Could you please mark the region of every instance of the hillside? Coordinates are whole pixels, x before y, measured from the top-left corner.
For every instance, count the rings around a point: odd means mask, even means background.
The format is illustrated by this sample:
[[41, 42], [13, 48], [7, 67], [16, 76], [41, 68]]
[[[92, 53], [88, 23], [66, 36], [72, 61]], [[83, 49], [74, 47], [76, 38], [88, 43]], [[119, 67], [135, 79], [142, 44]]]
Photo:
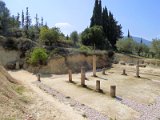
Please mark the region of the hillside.
[[24, 109], [24, 105], [25, 99], [23, 95], [22, 97], [22, 93], [24, 89], [19, 83], [8, 74], [2, 66], [0, 66], [0, 119], [3, 120], [7, 120], [5, 119], [9, 120], [15, 118], [19, 119], [23, 119], [24, 113], [25, 113]]
[[142, 40], [142, 42], [147, 45], [150, 46], [151, 45], [151, 41], [147, 40], [143, 38], [132, 36], [133, 40], [139, 43], [141, 42], [141, 38]]

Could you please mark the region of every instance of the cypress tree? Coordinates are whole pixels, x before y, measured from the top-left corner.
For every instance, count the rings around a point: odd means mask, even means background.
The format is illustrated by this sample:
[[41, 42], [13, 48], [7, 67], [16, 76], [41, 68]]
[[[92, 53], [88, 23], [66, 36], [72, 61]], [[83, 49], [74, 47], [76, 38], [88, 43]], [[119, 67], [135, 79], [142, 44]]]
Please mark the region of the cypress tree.
[[108, 11], [106, 7], [104, 9], [103, 7], [102, 18], [102, 23], [104, 34], [104, 35], [107, 39], [108, 35], [108, 29], [109, 31], [108, 26], [109, 23], [108, 18]]
[[26, 13], [25, 24], [26, 30], [28, 30], [30, 25], [31, 25], [31, 20], [30, 19], [28, 7], [26, 9]]
[[17, 19], [16, 17], [17, 25], [19, 28], [20, 26], [20, 15], [21, 14], [17, 13]]
[[128, 38], [132, 37], [130, 35], [129, 29], [128, 31]]
[[25, 25], [25, 29], [26, 37], [29, 38], [29, 28], [31, 24], [31, 19], [30, 19], [28, 7], [26, 8], [26, 12]]
[[95, 0], [95, 4], [92, 17], [91, 16], [91, 20], [90, 27], [94, 27], [92, 26], [96, 25], [102, 26], [102, 9], [101, 0]]
[[24, 13], [22, 9], [22, 13], [21, 20], [22, 18], [21, 23], [22, 29], [24, 26]]
[[41, 28], [44, 24], [43, 21], [43, 17], [41, 17]]
[[38, 30], [39, 24], [39, 20], [38, 15], [37, 13], [35, 18], [36, 22], [35, 26]]

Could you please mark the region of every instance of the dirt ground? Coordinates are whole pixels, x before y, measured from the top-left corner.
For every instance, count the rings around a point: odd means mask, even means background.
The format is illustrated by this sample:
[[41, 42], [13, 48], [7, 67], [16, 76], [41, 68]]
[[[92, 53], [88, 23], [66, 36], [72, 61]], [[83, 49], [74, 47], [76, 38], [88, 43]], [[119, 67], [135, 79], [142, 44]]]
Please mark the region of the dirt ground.
[[[92, 77], [92, 72], [87, 72], [85, 76], [89, 79], [86, 82], [87, 88], [82, 88], [80, 85], [80, 74], [73, 74], [73, 79], [74, 83], [68, 83], [68, 75], [42, 75], [41, 79], [43, 83], [52, 88], [53, 88], [63, 94], [70, 97], [75, 100], [90, 107], [95, 109], [101, 113], [102, 113], [113, 119], [122, 120], [132, 120], [136, 119], [140, 117], [140, 113], [129, 107], [121, 103], [119, 100], [109, 97], [110, 85], [117, 85], [117, 98], [128, 99], [138, 102], [136, 103], [142, 103], [148, 105], [154, 103], [157, 97], [160, 96], [160, 69], [155, 69], [148, 67], [144, 68], [140, 68], [140, 74], [141, 78], [136, 78], [136, 70], [135, 66], [131, 66], [125, 65], [125, 66], [117, 64], [118, 65], [113, 65], [113, 68], [106, 70], [107, 75], [102, 75], [101, 71], [96, 73], [98, 77]], [[37, 80], [35, 75], [26, 71], [20, 70], [22, 71], [9, 71], [10, 74], [15, 78], [21, 81], [26, 85], [30, 87], [36, 94], [38, 96], [36, 102], [37, 102], [36, 106], [34, 103], [30, 108], [38, 119], [41, 120], [40, 117], [44, 119], [48, 120], [54, 117], [58, 120], [73, 119], [84, 119], [81, 114], [74, 110], [69, 106], [64, 105], [64, 104], [59, 102], [58, 100], [42, 91], [32, 83]], [[101, 88], [104, 92], [103, 94], [95, 92], [96, 80], [101, 80]], [[127, 76], [121, 75], [123, 69], [126, 69]]]

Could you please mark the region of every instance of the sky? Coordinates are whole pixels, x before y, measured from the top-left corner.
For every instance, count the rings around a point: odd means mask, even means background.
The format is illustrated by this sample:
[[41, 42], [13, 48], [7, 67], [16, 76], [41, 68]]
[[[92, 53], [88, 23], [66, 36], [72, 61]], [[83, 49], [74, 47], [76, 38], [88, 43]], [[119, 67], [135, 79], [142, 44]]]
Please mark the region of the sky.
[[[77, 30], [80, 34], [84, 29], [90, 25], [90, 19], [92, 15], [95, 0], [3, 0], [10, 11], [11, 15], [16, 15], [19, 11], [20, 15], [22, 10], [26, 11], [26, 7], [30, 7], [29, 8], [30, 15], [34, 21], [37, 12], [39, 18], [43, 17], [44, 18], [44, 22], [47, 22], [48, 27], [59, 27], [64, 34], [69, 34], [73, 31]], [[131, 35], [134, 36], [141, 37], [146, 39], [151, 40], [154, 38], [160, 38], [160, 9], [159, 11], [160, 0], [102, 0], [102, 5], [107, 7], [113, 14], [118, 23], [122, 25], [122, 30], [124, 34], [122, 35], [126, 36], [127, 34], [128, 28], [129, 30]]]

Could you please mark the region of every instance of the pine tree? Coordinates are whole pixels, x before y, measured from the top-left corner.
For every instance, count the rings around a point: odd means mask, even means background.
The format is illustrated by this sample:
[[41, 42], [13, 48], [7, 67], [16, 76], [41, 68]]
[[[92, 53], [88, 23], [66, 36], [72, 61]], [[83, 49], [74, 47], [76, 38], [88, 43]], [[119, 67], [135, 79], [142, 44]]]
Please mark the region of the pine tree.
[[115, 46], [116, 42], [121, 35], [120, 36], [121, 31], [120, 33], [121, 29], [120, 31], [121, 27], [122, 26], [118, 26], [117, 23], [117, 22], [114, 18], [112, 13], [110, 11], [109, 13], [109, 23], [108, 30], [109, 28], [108, 35], [108, 39], [114, 49], [117, 48]]
[[91, 20], [90, 27], [94, 27], [92, 26], [96, 25], [102, 26], [102, 9], [101, 0], [95, 0], [95, 4], [92, 17]]
[[21, 20], [22, 18], [21, 23], [22, 28], [24, 28], [24, 13], [22, 9], [22, 13]]

